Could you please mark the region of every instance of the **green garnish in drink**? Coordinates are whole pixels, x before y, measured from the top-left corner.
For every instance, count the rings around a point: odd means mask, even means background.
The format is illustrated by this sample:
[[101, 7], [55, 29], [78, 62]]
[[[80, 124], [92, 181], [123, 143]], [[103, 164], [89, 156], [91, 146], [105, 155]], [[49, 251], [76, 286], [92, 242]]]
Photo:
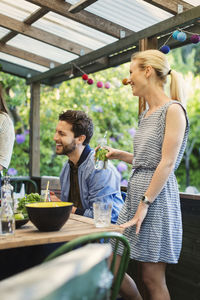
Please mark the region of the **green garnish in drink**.
[[[96, 169], [100, 169], [102, 168], [106, 169], [107, 165], [108, 157], [107, 159], [106, 155], [109, 151], [109, 150], [101, 147], [96, 150], [95, 159], [95, 164], [96, 162], [95, 167]], [[102, 163], [102, 167], [100, 167], [100, 163]]]

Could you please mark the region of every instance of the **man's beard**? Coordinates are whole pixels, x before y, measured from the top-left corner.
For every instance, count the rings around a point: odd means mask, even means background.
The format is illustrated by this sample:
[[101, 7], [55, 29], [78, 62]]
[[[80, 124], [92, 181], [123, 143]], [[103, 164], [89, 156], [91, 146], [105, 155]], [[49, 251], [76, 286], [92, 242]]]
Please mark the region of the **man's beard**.
[[76, 148], [76, 144], [74, 139], [72, 142], [73, 143], [63, 146], [63, 148], [62, 152], [57, 153], [56, 151], [56, 153], [59, 155], [67, 155], [67, 156], [73, 152]]

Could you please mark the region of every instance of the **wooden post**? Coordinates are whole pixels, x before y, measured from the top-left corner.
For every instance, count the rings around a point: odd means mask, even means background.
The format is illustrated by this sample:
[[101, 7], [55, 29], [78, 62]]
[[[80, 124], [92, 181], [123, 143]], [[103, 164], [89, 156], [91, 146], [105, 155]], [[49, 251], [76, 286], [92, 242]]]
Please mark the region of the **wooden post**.
[[[157, 49], [157, 38], [155, 37], [153, 38], [145, 38], [139, 41], [139, 51], [142, 51], [150, 49]], [[143, 97], [139, 97], [139, 109], [138, 114], [140, 115], [146, 108], [146, 103], [144, 98]]]
[[40, 83], [36, 82], [38, 83], [35, 83], [31, 84], [31, 94], [30, 115], [30, 139], [29, 143], [30, 147], [30, 160], [29, 173], [30, 177], [36, 176], [40, 176]]

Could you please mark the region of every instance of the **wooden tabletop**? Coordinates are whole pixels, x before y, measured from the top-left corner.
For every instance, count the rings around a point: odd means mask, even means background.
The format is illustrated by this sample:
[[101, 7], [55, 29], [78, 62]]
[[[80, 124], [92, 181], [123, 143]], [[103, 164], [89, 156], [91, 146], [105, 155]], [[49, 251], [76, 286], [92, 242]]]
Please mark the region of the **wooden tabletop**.
[[73, 214], [71, 214], [69, 219], [61, 229], [60, 231], [48, 232], [39, 232], [33, 224], [29, 222], [21, 228], [16, 230], [14, 236], [8, 236], [0, 235], [0, 249], [6, 249], [45, 244], [55, 243], [62, 242], [66, 242], [78, 237], [92, 233], [103, 232], [108, 232], [113, 231], [122, 233], [124, 230], [117, 225], [111, 225], [108, 227], [100, 228], [96, 228], [94, 224], [94, 220], [93, 219]]

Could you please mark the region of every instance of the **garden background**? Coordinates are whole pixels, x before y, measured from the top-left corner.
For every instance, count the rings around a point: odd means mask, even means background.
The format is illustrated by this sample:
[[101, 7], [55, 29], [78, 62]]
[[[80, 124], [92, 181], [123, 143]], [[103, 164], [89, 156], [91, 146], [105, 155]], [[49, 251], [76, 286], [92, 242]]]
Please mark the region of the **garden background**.
[[[120, 66], [89, 75], [94, 81], [94, 85], [89, 85], [80, 78], [73, 79], [53, 87], [45, 86], [41, 85], [40, 132], [40, 149], [41, 157], [40, 166], [41, 176], [59, 176], [63, 164], [66, 160], [66, 156], [57, 156], [55, 153], [55, 143], [53, 139], [59, 114], [63, 111], [69, 109], [85, 110], [93, 120], [95, 128], [94, 134], [90, 145], [94, 147], [99, 144], [106, 131], [108, 132], [108, 142], [110, 146], [127, 151], [132, 152], [134, 135], [137, 128], [138, 118], [138, 98], [132, 96], [131, 90], [129, 86], [124, 86], [121, 82], [122, 79], [129, 76], [129, 64], [125, 64]], [[185, 46], [171, 51], [167, 54], [171, 65], [171, 69], [175, 69], [183, 74], [186, 83], [187, 95], [187, 110], [190, 122], [190, 133], [187, 148], [183, 159], [179, 168], [176, 173], [180, 191], [185, 191], [187, 186], [191, 186], [196, 187], [192, 190], [200, 193], [200, 84], [200, 46], [198, 44]], [[29, 176], [29, 121], [30, 99], [30, 87], [26, 85], [25, 80], [17, 77], [0, 72], [0, 80], [4, 87], [6, 99], [15, 126], [16, 138], [11, 162], [7, 173], [12, 176]], [[114, 163], [121, 175], [121, 184], [126, 186], [129, 175], [131, 170], [131, 166], [117, 160], [112, 162]], [[96, 84], [98, 81], [109, 82], [106, 88], [97, 88]]]

